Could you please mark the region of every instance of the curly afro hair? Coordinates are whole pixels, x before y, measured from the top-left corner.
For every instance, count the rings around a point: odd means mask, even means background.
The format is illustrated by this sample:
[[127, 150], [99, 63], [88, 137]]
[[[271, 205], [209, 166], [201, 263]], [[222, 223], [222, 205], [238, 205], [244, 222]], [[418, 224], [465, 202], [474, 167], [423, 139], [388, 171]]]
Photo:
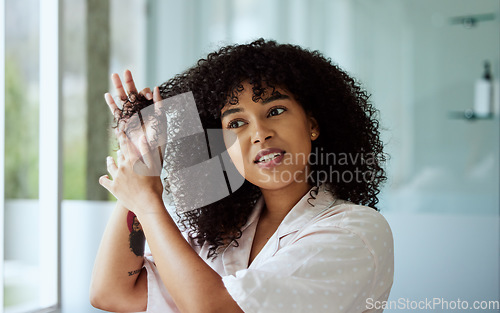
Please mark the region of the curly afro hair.
[[[161, 95], [165, 99], [179, 94], [192, 91], [204, 129], [221, 128], [220, 116], [222, 108], [227, 104], [234, 105], [238, 103], [238, 94], [241, 90], [243, 81], [253, 86], [253, 99], [256, 103], [268, 94], [265, 89], [278, 87], [290, 92], [303, 108], [317, 120], [321, 134], [312, 144], [312, 154], [316, 154], [316, 160], [322, 158], [322, 162], [311, 163], [310, 185], [317, 186], [322, 183], [338, 198], [376, 209], [381, 184], [386, 180], [383, 165], [386, 159], [379, 131], [378, 112], [369, 101], [369, 96], [352, 77], [317, 51], [310, 51], [297, 46], [259, 39], [248, 44], [226, 46], [198, 61], [196, 65], [159, 86]], [[179, 214], [181, 224], [196, 244], [208, 243], [210, 247], [208, 257], [215, 257], [223, 248], [241, 237], [241, 231], [261, 193], [257, 186], [245, 181], [241, 187], [229, 196], [217, 202], [198, 209]], [[120, 120], [126, 119], [152, 103], [138, 95], [125, 104]], [[170, 193], [169, 182], [165, 181], [166, 191]]]

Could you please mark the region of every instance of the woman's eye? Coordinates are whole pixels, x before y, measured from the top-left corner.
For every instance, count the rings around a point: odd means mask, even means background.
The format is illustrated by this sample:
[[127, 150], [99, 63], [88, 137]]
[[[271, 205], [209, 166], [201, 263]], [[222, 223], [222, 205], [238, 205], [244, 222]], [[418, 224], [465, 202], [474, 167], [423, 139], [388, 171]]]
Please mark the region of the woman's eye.
[[281, 114], [287, 110], [283, 108], [272, 108], [269, 112], [268, 116], [276, 116]]
[[240, 120], [237, 120], [229, 122], [228, 126], [226, 127], [231, 128], [238, 128], [244, 125], [245, 123], [245, 122]]

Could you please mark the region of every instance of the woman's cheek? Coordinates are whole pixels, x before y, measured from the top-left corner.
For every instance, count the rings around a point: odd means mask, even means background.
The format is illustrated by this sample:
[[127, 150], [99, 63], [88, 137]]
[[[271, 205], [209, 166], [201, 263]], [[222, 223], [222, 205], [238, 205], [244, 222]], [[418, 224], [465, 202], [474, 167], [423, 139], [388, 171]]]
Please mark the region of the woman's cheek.
[[245, 177], [245, 170], [243, 154], [238, 140], [235, 140], [232, 144], [232, 145], [227, 148], [227, 151], [230, 157], [232, 162], [240, 174], [244, 177]]

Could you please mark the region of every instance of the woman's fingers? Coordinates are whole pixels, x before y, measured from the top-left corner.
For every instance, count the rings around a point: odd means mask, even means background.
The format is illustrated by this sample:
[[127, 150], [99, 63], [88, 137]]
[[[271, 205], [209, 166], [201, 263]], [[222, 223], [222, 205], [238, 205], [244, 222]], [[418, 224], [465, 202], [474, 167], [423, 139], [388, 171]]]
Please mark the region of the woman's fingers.
[[138, 174], [146, 176], [160, 176], [162, 167], [161, 159], [159, 156], [157, 149], [151, 149], [149, 144], [145, 135], [142, 135], [139, 141], [139, 150], [143, 160], [143, 162], [136, 162], [134, 165], [134, 169]]
[[150, 88], [146, 88], [140, 91], [142, 92], [138, 93], [142, 95], [148, 100], [152, 100], [153, 98], [153, 96]]
[[[119, 75], [115, 73], [112, 74], [111, 78], [114, 86], [117, 92], [122, 105], [129, 99], [133, 102], [138, 92], [130, 70], [125, 70], [124, 75], [124, 81], [123, 85]], [[153, 97], [149, 88], [146, 88], [140, 92], [146, 99], [151, 100]]]
[[99, 178], [99, 183], [105, 188], [109, 191], [111, 192], [111, 189], [112, 181], [110, 180], [108, 175], [104, 175]]
[[119, 119], [121, 110], [118, 108], [115, 102], [110, 93], [107, 93], [104, 95], [105, 99], [105, 100], [111, 112], [116, 120], [118, 120]]
[[127, 135], [122, 131], [119, 131], [118, 134], [118, 139], [120, 147], [121, 154], [123, 155], [123, 159], [129, 158], [130, 157], [129, 152], [129, 147], [128, 143], [129, 143]]
[[135, 84], [130, 70], [125, 70], [124, 75], [124, 81], [127, 93], [130, 95], [131, 94], [137, 94], [137, 90]]
[[116, 176], [116, 172], [118, 169], [118, 168], [114, 160], [111, 156], [108, 156], [106, 161], [107, 163], [107, 169], [108, 171], [113, 177]]
[[117, 162], [119, 166], [125, 159], [125, 158], [122, 153], [121, 150], [118, 150], [117, 153]]
[[154, 86], [153, 95], [153, 100], [155, 103], [159, 102], [163, 100], [161, 96], [160, 91], [158, 86], [156, 86], [155, 88]]
[[123, 104], [128, 98], [127, 94], [123, 86], [120, 78], [118, 74], [114, 73], [111, 76], [113, 84], [118, 94], [118, 96], [122, 103]]
[[139, 151], [144, 161], [144, 164], [150, 169], [153, 165], [153, 161], [149, 145], [147, 139], [145, 135], [140, 136], [139, 145]]

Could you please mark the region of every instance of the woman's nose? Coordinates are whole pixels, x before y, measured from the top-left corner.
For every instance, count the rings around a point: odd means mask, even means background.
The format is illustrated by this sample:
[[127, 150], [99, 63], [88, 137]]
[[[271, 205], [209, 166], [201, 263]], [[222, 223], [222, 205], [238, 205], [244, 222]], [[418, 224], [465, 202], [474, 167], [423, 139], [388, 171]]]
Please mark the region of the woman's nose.
[[273, 137], [274, 135], [274, 131], [263, 122], [254, 122], [254, 127], [252, 137], [252, 143], [256, 143], [263, 142]]

